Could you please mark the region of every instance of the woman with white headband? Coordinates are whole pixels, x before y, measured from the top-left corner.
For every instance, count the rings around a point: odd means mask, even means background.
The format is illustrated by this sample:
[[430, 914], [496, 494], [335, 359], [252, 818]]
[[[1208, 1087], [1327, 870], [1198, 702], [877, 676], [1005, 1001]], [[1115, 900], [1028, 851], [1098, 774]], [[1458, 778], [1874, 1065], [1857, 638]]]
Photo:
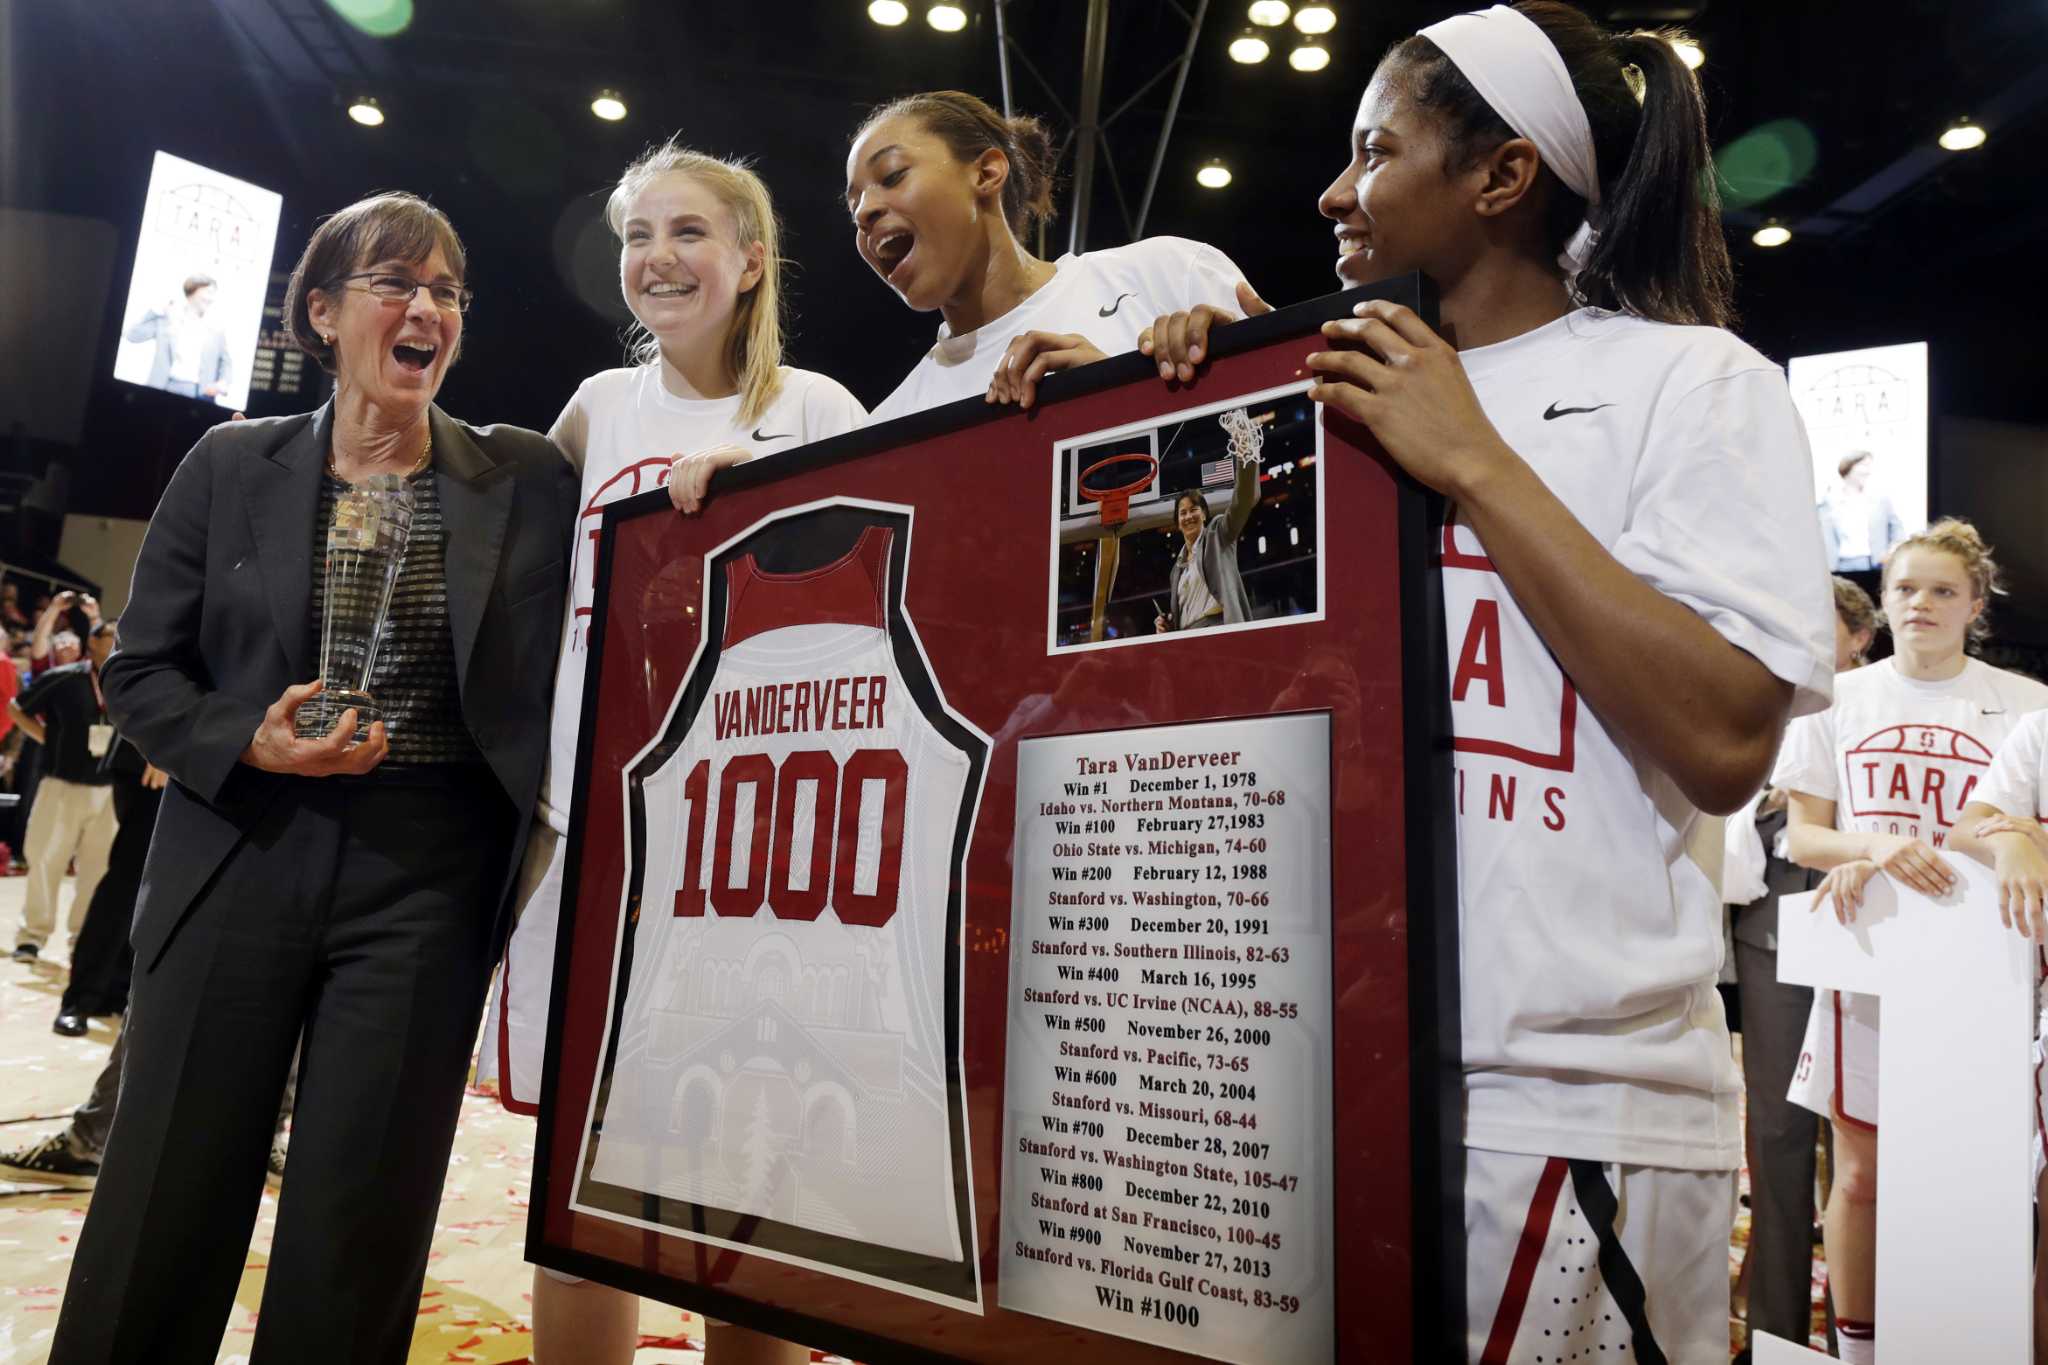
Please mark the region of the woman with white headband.
[[[1683, 850], [1697, 814], [1740, 807], [1764, 781], [1788, 717], [1824, 708], [1831, 690], [1832, 616], [1804, 438], [1781, 370], [1728, 332], [1730, 286], [1699, 87], [1661, 34], [1612, 35], [1567, 5], [1533, 3], [1454, 17], [1394, 46], [1373, 76], [1349, 134], [1350, 162], [1319, 202], [1336, 229], [1338, 277], [1352, 285], [1420, 269], [1440, 286], [1441, 330], [1384, 301], [1324, 328], [1327, 348], [1308, 356], [1313, 398], [1369, 427], [1394, 461], [1453, 504], [1442, 566], [1458, 775], [1469, 1359], [1491, 1362], [1610, 1358], [1721, 1363], [1728, 1359], [1728, 1248], [1741, 1150], [1737, 1074], [1715, 984], [1723, 947], [1719, 893]], [[1162, 374], [1195, 362], [1210, 319], [1187, 315], [1153, 330]]]

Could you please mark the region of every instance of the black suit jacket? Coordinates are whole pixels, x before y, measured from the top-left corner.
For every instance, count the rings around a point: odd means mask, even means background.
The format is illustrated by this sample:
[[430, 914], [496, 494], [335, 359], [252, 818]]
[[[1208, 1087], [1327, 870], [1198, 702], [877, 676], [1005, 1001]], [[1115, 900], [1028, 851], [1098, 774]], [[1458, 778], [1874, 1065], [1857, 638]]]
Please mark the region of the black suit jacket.
[[[164, 798], [135, 911], [133, 938], [138, 970], [151, 967], [209, 879], [291, 781], [239, 763], [265, 711], [287, 687], [319, 676], [311, 608], [315, 517], [332, 424], [332, 404], [310, 414], [223, 424], [210, 430], [182, 461], [149, 524], [120, 626], [120, 645], [103, 674], [107, 705], [120, 731], [174, 780]], [[548, 748], [549, 706], [576, 508], [576, 476], [551, 442], [536, 432], [509, 426], [471, 427], [433, 408], [429, 417], [446, 541], [447, 595], [463, 718], [521, 821], [497, 906], [501, 930]]]

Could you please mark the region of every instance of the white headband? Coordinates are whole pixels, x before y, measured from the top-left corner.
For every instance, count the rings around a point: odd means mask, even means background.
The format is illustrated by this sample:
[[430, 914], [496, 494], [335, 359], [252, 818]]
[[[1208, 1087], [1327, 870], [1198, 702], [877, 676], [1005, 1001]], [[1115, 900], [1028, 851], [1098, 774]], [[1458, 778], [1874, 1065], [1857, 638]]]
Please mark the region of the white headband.
[[1601, 202], [1594, 145], [1587, 114], [1557, 49], [1540, 27], [1523, 14], [1502, 4], [1485, 10], [1453, 16], [1418, 31], [1442, 51], [1509, 127], [1535, 145], [1542, 160], [1568, 188], [1592, 205]]

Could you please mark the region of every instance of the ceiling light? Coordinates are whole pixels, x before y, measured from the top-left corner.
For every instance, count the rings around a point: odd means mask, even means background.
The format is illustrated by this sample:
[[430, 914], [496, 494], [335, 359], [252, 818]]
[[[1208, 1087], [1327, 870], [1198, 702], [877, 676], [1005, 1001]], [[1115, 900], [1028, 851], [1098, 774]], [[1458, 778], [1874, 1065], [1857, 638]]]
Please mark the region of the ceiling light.
[[385, 116], [376, 98], [365, 95], [355, 99], [348, 108], [348, 116], [361, 126], [372, 127], [383, 125]]
[[1241, 64], [1254, 64], [1264, 61], [1270, 53], [1270, 46], [1265, 38], [1253, 30], [1248, 30], [1230, 43], [1228, 51], [1232, 59]]
[[1299, 8], [1293, 15], [1293, 23], [1297, 30], [1304, 34], [1314, 36], [1328, 33], [1335, 27], [1337, 20], [1335, 9], [1328, 3], [1310, 3]]
[[336, 15], [359, 31], [373, 37], [385, 38], [395, 36], [409, 27], [414, 17], [413, 0], [327, 0], [327, 5]]
[[1704, 50], [1696, 39], [1688, 38], [1675, 39], [1671, 43], [1673, 50], [1687, 68], [1696, 72], [1706, 61]]
[[871, 20], [879, 25], [890, 27], [898, 26], [906, 22], [909, 15], [908, 5], [902, 0], [871, 0], [867, 12]]
[[1293, 49], [1289, 57], [1289, 64], [1298, 72], [1314, 72], [1322, 70], [1329, 65], [1330, 57], [1328, 50], [1319, 43], [1312, 41], [1305, 41]]
[[1753, 234], [1752, 241], [1756, 246], [1764, 248], [1775, 248], [1788, 243], [1792, 237], [1791, 231], [1776, 220], [1771, 220]]
[[1217, 190], [1227, 187], [1232, 181], [1232, 174], [1220, 159], [1212, 158], [1198, 169], [1195, 177], [1199, 185], [1208, 189]]
[[626, 116], [627, 108], [620, 94], [613, 90], [607, 89], [601, 91], [592, 99], [590, 107], [593, 114], [600, 119], [611, 122], [620, 121]]
[[1289, 17], [1291, 8], [1287, 0], [1255, 0], [1249, 7], [1248, 16], [1253, 23], [1263, 26], [1272, 27], [1285, 23]]
[[1987, 139], [1986, 130], [1965, 117], [1959, 120], [1946, 129], [1939, 137], [1938, 142], [1943, 149], [1954, 152], [1971, 150], [1981, 146]]
[[967, 13], [960, 5], [949, 3], [932, 4], [926, 11], [926, 18], [929, 25], [939, 31], [949, 33], [962, 31], [967, 23]]

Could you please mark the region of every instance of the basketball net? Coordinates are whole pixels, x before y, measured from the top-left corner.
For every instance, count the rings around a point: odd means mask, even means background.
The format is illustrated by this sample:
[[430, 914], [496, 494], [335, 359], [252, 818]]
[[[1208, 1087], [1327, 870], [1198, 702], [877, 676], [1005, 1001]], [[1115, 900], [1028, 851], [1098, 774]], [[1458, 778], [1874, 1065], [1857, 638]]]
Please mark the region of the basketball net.
[[1246, 408], [1235, 408], [1221, 415], [1218, 420], [1227, 435], [1229, 452], [1240, 464], [1254, 466], [1260, 463], [1265, 432], [1251, 417]]

